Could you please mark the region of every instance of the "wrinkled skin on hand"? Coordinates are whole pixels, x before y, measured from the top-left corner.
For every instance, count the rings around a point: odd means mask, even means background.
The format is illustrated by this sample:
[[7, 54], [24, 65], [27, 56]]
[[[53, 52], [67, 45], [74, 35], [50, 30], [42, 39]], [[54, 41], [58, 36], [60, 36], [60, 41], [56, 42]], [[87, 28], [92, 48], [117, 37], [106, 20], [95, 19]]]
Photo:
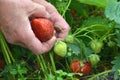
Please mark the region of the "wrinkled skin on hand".
[[[29, 0], [1, 0], [0, 3], [0, 28], [4, 35], [6, 39], [9, 43], [20, 45], [27, 48], [31, 50], [36, 54], [41, 54], [49, 51], [53, 46], [57, 39], [64, 39], [67, 35], [69, 30], [69, 26], [68, 25], [65, 21], [59, 14], [55, 8], [50, 4], [44, 0], [33, 1]], [[31, 19], [36, 17], [43, 17], [51, 19], [55, 25], [55, 26], [59, 26], [60, 32], [59, 30], [59, 35], [57, 31], [56, 30], [57, 36], [53, 36], [51, 39], [46, 42], [40, 42], [38, 38], [36, 37], [31, 28], [30, 22], [30, 18]]]

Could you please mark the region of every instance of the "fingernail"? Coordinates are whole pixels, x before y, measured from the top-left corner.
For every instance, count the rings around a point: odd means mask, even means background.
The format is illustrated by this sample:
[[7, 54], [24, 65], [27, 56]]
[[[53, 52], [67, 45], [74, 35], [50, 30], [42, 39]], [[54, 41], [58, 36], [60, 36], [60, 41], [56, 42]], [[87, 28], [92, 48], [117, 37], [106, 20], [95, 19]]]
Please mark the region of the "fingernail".
[[58, 25], [54, 25], [54, 27], [57, 33], [58, 32], [62, 32], [62, 28]]

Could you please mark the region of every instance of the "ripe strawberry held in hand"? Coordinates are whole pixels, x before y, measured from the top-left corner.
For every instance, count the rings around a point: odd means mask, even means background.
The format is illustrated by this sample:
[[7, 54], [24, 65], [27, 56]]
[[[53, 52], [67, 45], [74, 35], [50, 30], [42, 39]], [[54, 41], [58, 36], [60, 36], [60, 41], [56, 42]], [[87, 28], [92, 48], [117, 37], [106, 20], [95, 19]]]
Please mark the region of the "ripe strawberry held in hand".
[[53, 34], [54, 34], [54, 30], [53, 23], [49, 20], [45, 18], [36, 18], [32, 20], [31, 23], [32, 29], [35, 34], [35, 35], [41, 42], [45, 42], [52, 38]]

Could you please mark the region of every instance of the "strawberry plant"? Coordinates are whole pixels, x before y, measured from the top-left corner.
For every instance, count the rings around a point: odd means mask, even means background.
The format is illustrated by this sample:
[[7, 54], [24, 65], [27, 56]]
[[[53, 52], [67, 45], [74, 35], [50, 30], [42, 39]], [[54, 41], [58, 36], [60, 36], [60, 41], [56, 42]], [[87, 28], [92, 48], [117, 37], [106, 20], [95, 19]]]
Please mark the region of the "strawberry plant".
[[[67, 21], [71, 28], [68, 35], [65, 40], [59, 41], [56, 42], [52, 49], [48, 52], [44, 54], [38, 55], [34, 55], [31, 51], [20, 46], [13, 45], [8, 43], [4, 37], [4, 36], [1, 31], [0, 34], [0, 74], [2, 78], [0, 78], [0, 79], [13, 80], [86, 80], [118, 80], [120, 77], [120, 64], [119, 66], [120, 58], [120, 12], [120, 4], [119, 0], [66, 0], [46, 0], [48, 1], [55, 6], [58, 11], [66, 21]], [[32, 20], [31, 19], [31, 24], [33, 32], [34, 32], [36, 37], [42, 42], [44, 42], [50, 39], [51, 39], [54, 34], [55, 29], [53, 24], [49, 19], [43, 18], [36, 18]]]

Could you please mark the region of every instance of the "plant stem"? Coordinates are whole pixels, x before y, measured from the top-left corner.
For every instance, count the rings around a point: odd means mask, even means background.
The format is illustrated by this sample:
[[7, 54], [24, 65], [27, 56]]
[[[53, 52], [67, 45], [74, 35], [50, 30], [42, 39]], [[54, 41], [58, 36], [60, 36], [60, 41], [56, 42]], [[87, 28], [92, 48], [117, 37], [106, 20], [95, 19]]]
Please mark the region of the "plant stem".
[[[66, 65], [67, 67], [66, 68], [64, 67], [64, 69], [66, 69], [67, 72], [69, 72], [70, 70], [69, 64], [66, 58], [65, 57]], [[66, 68], [67, 68], [67, 69]]]
[[24, 76], [20, 73], [19, 74], [20, 78], [22, 78], [24, 80]]
[[10, 50], [6, 44], [6, 48], [9, 54], [9, 56], [10, 56], [12, 61], [15, 62], [15, 60]]
[[[2, 44], [0, 44], [2, 51], [3, 55], [7, 65], [13, 63], [11, 62], [15, 62], [15, 60], [12, 55], [12, 53], [11, 53], [6, 41], [1, 31], [0, 32], [0, 43]], [[15, 80], [15, 76], [13, 75], [11, 76], [12, 80]], [[11, 59], [12, 59], [12, 60], [11, 61]]]
[[5, 59], [9, 59], [5, 62], [8, 64], [9, 62], [9, 64], [13, 62], [15, 62], [15, 60], [12, 55], [12, 53], [11, 53], [9, 48], [3, 35], [2, 36], [2, 32], [0, 32], [1, 41], [0, 39], [1, 43], [1, 45], [3, 49], [2, 49]]
[[6, 51], [6, 47], [5, 42], [3, 36], [1, 39], [1, 43], [2, 47], [1, 45], [4, 56], [5, 60], [6, 58], [6, 63], [9, 64], [11, 64], [11, 62], [7, 49]]
[[[39, 64], [39, 65], [41, 68], [43, 72], [45, 78], [46, 76], [47, 78], [48, 72], [48, 71], [46, 67], [45, 62], [42, 55], [37, 55], [37, 60]], [[46, 73], [47, 73], [47, 74], [46, 75]]]
[[88, 60], [86, 53], [85, 46], [82, 40], [81, 40], [77, 38], [74, 39], [79, 43], [81, 50], [81, 55], [80, 53], [82, 61], [83, 59], [84, 58], [87, 62]]
[[62, 16], [64, 16], [69, 6], [70, 6], [71, 0], [69, 0], [69, 1], [63, 13], [62, 12]]
[[117, 33], [110, 34], [111, 30], [112, 32], [115, 26], [115, 23], [113, 23], [112, 28], [109, 29], [105, 34], [106, 35], [104, 35], [99, 39], [102, 41], [106, 39], [108, 37], [116, 34]]
[[93, 40], [93, 38], [87, 35], [83, 35], [85, 34], [77, 36], [76, 35], [76, 39], [78, 37], [83, 37], [81, 36], [85, 37], [90, 38], [88, 39]]
[[39, 55], [40, 58], [44, 67], [45, 72], [48, 72], [47, 68], [45, 63], [46, 63], [43, 57], [43, 55]]
[[54, 73], [56, 70], [56, 68], [53, 57], [53, 52], [51, 50], [50, 53], [49, 53], [52, 66]]
[[43, 66], [42, 63], [42, 62], [40, 58], [38, 54], [37, 57], [37, 61], [39, 65], [39, 68], [40, 66], [43, 72], [45, 71]]
[[108, 70], [101, 73], [99, 73], [88, 79], [89, 80], [94, 80], [95, 78], [105, 74], [109, 74], [107, 73], [112, 72], [112, 70]]
[[88, 26], [83, 26], [77, 29], [73, 34], [75, 36], [81, 33], [82, 32], [87, 30], [88, 29], [92, 28], [96, 26], [103, 26], [105, 25], [95, 24], [94, 25]]

